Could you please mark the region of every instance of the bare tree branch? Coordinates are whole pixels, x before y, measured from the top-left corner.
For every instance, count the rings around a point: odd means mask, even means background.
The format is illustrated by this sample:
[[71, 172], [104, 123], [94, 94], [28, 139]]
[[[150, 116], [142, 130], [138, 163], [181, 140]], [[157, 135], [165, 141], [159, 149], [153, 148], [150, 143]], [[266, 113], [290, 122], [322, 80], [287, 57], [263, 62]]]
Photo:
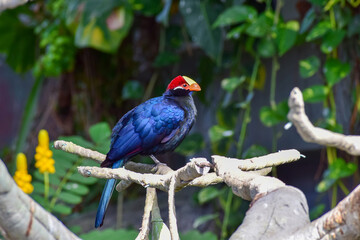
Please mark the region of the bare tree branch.
[[145, 203], [144, 212], [141, 229], [136, 239], [137, 240], [144, 240], [149, 239], [148, 237], [150, 230], [149, 223], [150, 225], [150, 216], [154, 203], [155, 198], [156, 190], [155, 188], [150, 188], [149, 186], [146, 191], [146, 198]]
[[263, 169], [269, 167], [277, 166], [283, 164], [295, 161], [300, 159], [300, 152], [294, 149], [290, 149], [292, 150], [285, 150], [274, 153], [269, 154], [267, 155], [244, 160], [239, 162], [239, 168], [244, 171], [248, 171], [252, 170]]
[[44, 209], [27, 195], [18, 187], [9, 174], [4, 163], [0, 159], [0, 228], [2, 229], [2, 233], [6, 239], [15, 239], [19, 240], [24, 239], [38, 239], [77, 240], [79, 238], [71, 232], [56, 218]]
[[289, 237], [282, 239], [296, 240], [300, 240], [305, 239], [309, 240], [322, 239], [334, 239], [349, 240], [360, 239], [360, 184], [344, 199], [334, 208], [330, 211], [311, 223], [306, 225], [302, 228], [294, 233]]
[[252, 200], [259, 193], [266, 193], [275, 189], [281, 187], [285, 186], [285, 184], [277, 178], [261, 176], [268, 174], [271, 170], [271, 168], [267, 168], [257, 171], [249, 172], [245, 172], [239, 169], [239, 159], [226, 158], [221, 156], [212, 156], [215, 167], [216, 174], [221, 177], [227, 185], [231, 187], [234, 194], [246, 200]]
[[337, 133], [332, 132], [328, 130], [316, 127], [315, 128], [308, 118], [305, 112], [304, 105], [303, 97], [301, 92], [299, 88], [294, 88], [291, 92], [289, 98], [288, 103], [290, 110], [287, 116], [290, 121], [294, 124], [298, 132], [304, 141], [308, 142], [315, 143], [322, 145], [335, 147], [345, 151], [352, 155], [359, 156], [360, 154], [360, 136], [349, 136]]

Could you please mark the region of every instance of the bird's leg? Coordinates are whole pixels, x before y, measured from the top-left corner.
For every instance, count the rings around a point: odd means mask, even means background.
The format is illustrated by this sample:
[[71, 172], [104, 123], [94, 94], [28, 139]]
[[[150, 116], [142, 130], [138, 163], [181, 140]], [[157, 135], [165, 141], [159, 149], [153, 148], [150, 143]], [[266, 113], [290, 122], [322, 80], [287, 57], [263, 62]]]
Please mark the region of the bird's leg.
[[156, 165], [162, 164], [160, 165], [166, 165], [166, 164], [159, 161], [154, 155], [150, 155], [151, 159], [153, 160]]

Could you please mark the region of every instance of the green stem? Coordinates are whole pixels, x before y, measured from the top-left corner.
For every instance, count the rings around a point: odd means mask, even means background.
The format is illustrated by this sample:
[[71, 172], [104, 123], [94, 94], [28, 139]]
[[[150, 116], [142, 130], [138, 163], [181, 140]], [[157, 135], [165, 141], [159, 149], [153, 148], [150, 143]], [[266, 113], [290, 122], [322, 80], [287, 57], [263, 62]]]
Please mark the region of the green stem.
[[44, 200], [46, 204], [46, 208], [49, 209], [49, 204], [48, 200], [49, 196], [49, 174], [48, 172], [44, 172]]
[[331, 208], [334, 208], [336, 206], [337, 202], [337, 184], [336, 182], [332, 188], [333, 192], [332, 190], [332, 195]]
[[339, 179], [338, 184], [340, 188], [346, 196], [347, 195], [350, 193], [350, 192], [343, 182], [340, 180]]
[[330, 87], [329, 94], [330, 107], [331, 111], [331, 117], [335, 122], [336, 120], [336, 105], [334, 96], [333, 91], [332, 87], [331, 89]]
[[230, 213], [231, 209], [231, 205], [233, 196], [232, 190], [231, 189], [227, 190], [229, 191], [227, 198], [224, 214], [224, 217], [221, 232], [221, 239], [226, 239], [227, 233], [227, 228], [229, 220]]
[[275, 109], [276, 107], [275, 95], [276, 89], [276, 81], [277, 71], [279, 70], [279, 66], [278, 59], [276, 55], [274, 55], [272, 59], [272, 70], [271, 75], [270, 98], [270, 105], [272, 109]]
[[[250, 103], [251, 102], [247, 103], [243, 119], [241, 129], [237, 146], [237, 156], [240, 157], [241, 157], [242, 152], [246, 134], [247, 126], [250, 121], [250, 110], [251, 108]], [[248, 90], [248, 94], [251, 94], [253, 91], [256, 78], [258, 73], [258, 69], [260, 64], [260, 60], [259, 57], [256, 57], [255, 62], [253, 69], [249, 86]]]
[[53, 197], [50, 202], [49, 207], [50, 211], [53, 209], [60, 194], [63, 188], [68, 181], [69, 177], [70, 179], [71, 175], [73, 175], [77, 168], [77, 166], [78, 166], [82, 163], [83, 159], [84, 158], [79, 158], [76, 162], [67, 172], [61, 181], [57, 188]]

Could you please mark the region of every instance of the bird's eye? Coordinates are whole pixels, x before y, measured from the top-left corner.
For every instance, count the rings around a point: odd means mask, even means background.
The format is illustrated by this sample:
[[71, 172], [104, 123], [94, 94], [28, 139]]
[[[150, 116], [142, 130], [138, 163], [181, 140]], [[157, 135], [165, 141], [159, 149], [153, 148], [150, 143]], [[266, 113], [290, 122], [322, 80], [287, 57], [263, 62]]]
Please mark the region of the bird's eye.
[[183, 84], [183, 87], [186, 87], [187, 85], [188, 84]]

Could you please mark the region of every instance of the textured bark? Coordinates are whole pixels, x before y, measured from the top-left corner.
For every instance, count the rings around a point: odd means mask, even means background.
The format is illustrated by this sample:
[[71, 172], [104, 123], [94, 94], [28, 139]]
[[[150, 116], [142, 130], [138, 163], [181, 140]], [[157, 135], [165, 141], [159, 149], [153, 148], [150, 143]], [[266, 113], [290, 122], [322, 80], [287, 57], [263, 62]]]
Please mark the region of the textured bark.
[[74, 240], [79, 238], [71, 232], [55, 217], [45, 210], [18, 187], [9, 174], [4, 163], [0, 159], [0, 228], [2, 229], [2, 233], [6, 239], [22, 240], [23, 239], [44, 239], [49, 240], [53, 239], [64, 240]]

